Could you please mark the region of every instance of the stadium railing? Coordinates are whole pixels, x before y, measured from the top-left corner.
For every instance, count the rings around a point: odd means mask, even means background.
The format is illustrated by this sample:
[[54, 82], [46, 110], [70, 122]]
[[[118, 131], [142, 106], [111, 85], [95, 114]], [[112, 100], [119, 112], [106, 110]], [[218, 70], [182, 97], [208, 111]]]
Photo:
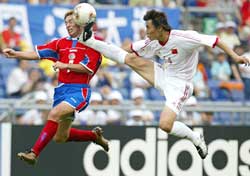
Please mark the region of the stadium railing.
[[[245, 125], [249, 124], [250, 118], [250, 102], [218, 102], [206, 101], [204, 102], [199, 102], [195, 105], [189, 105], [185, 106], [183, 110], [187, 112], [209, 112], [215, 114], [215, 116], [219, 118], [223, 118], [223, 116], [227, 115], [228, 121], [232, 123], [237, 115], [238, 120], [237, 125]], [[40, 104], [36, 104], [32, 101], [27, 100], [24, 102], [19, 99], [0, 99], [0, 122], [4, 120], [4, 121], [13, 122], [14, 124], [17, 113], [21, 111], [24, 112], [29, 109], [51, 110], [51, 103], [46, 104], [42, 105]], [[136, 109], [136, 106], [133, 106], [133, 101], [127, 100], [129, 101], [123, 101], [122, 105], [113, 106], [111, 105], [100, 105], [96, 106], [90, 105], [87, 109], [98, 110], [108, 110], [112, 109], [114, 110], [118, 110], [125, 114], [130, 110]], [[159, 112], [163, 109], [164, 105], [164, 101], [146, 101], [145, 104], [147, 110], [155, 111], [159, 111]]]

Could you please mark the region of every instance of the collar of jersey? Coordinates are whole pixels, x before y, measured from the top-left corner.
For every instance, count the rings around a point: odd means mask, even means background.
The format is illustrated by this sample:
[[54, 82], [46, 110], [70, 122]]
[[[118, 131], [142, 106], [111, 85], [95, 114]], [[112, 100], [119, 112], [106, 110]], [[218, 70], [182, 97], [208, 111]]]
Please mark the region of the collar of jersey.
[[70, 40], [78, 40], [78, 38], [73, 38], [69, 36], [65, 39]]

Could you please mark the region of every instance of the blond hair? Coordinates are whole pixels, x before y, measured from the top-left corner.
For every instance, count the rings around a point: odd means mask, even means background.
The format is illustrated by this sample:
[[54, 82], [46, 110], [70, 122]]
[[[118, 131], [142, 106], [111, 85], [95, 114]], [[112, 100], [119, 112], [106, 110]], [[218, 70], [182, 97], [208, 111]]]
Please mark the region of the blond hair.
[[66, 12], [64, 17], [64, 21], [68, 16], [73, 15], [74, 11], [72, 10], [70, 10]]

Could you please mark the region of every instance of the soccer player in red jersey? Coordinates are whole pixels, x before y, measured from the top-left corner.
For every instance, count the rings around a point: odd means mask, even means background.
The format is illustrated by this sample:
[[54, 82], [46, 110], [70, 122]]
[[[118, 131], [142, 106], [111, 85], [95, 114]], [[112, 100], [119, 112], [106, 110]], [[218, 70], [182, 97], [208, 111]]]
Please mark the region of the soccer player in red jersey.
[[44, 45], [36, 46], [36, 51], [23, 52], [14, 50], [9, 48], [4, 49], [3, 52], [7, 58], [13, 58], [31, 60], [49, 59], [55, 62], [53, 66], [55, 70], [59, 70], [58, 85], [55, 89], [53, 107], [48, 115], [48, 119], [37, 140], [30, 151], [18, 153], [18, 157], [22, 160], [26, 161], [29, 164], [33, 165], [35, 164], [40, 153], [53, 138], [57, 142], [61, 143], [71, 141], [92, 141], [101, 146], [105, 151], [109, 151], [108, 141], [102, 136], [103, 130], [99, 127], [95, 128], [92, 130], [82, 130], [71, 128], [71, 126], [73, 119], [68, 117], [73, 116], [75, 111], [82, 111], [88, 106], [91, 93], [89, 82], [98, 69], [101, 63], [101, 54], [98, 52], [78, 42], [77, 37], [79, 37], [83, 30], [83, 27], [76, 25], [73, 20], [73, 11], [70, 11], [65, 14], [64, 20], [69, 35], [70, 36], [54, 40]]

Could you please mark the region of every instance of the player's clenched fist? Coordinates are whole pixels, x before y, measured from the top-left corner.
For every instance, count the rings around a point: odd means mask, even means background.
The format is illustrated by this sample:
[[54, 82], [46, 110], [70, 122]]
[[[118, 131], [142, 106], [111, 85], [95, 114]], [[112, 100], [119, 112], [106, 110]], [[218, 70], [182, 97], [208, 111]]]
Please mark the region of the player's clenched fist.
[[66, 64], [58, 61], [54, 63], [53, 68], [54, 70], [63, 69], [67, 69], [68, 64]]
[[7, 49], [3, 49], [3, 53], [6, 57], [10, 58], [14, 58], [16, 55], [15, 56], [16, 51], [10, 48], [5, 48]]
[[245, 56], [239, 56], [239, 57], [235, 59], [237, 63], [244, 64], [247, 66], [250, 66], [250, 58], [246, 58]]

